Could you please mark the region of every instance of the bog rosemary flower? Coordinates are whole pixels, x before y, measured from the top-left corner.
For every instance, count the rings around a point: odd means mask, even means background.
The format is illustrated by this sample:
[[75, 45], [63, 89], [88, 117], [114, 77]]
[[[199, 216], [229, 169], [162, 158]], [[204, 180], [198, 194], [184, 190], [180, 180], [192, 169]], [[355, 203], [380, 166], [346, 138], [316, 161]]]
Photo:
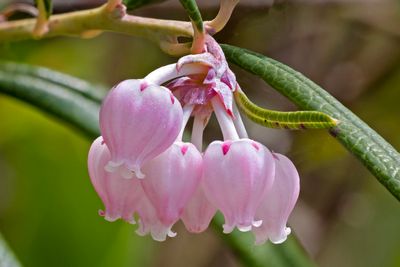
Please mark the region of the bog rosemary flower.
[[[150, 234], [155, 240], [162, 241], [177, 234], [172, 231], [173, 226], [180, 218], [190, 232], [199, 233], [206, 230], [216, 211], [220, 210], [224, 216], [223, 233], [230, 233], [235, 227], [242, 231], [253, 231], [257, 244], [262, 244], [268, 239], [275, 243], [283, 242], [291, 231], [286, 225], [289, 216], [297, 200], [299, 189], [299, 179], [296, 169], [289, 159], [279, 154], [275, 154], [259, 142], [249, 139], [232, 95], [239, 87], [220, 47], [211, 36], [207, 36], [203, 53], [183, 57], [176, 63], [159, 68], [140, 80], [126, 80], [115, 86], [105, 99], [100, 111], [100, 127], [102, 136], [95, 140], [90, 149], [88, 163], [91, 180], [106, 209], [100, 213], [110, 222], [120, 218], [131, 223], [138, 221], [138, 235]], [[216, 115], [224, 140], [213, 141], [202, 154], [203, 131], [212, 113]], [[182, 142], [182, 135], [190, 116], [194, 117], [191, 142]]]

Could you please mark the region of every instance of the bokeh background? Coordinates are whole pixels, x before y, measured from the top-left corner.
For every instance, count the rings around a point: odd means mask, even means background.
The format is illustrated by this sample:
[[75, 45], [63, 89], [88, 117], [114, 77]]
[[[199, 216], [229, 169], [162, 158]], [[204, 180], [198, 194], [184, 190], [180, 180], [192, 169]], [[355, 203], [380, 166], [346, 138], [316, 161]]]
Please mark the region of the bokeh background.
[[[97, 211], [102, 205], [90, 183], [86, 167], [86, 159], [90, 141], [70, 127], [22, 102], [0, 95], [0, 230], [24, 266], [38, 267], [51, 266], [108, 266], [194, 267], [209, 266], [234, 267], [241, 265], [212, 229], [201, 235], [188, 234], [179, 223], [175, 227], [179, 236], [159, 244], [148, 237], [134, 235], [135, 227], [122, 222], [108, 223], [98, 216]], [[215, 37], [218, 41], [251, 49], [279, 60], [300, 71], [322, 86], [368, 123], [396, 148], [400, 149], [399, 125], [400, 105], [400, 0], [300, 0], [284, 1], [262, 0], [242, 0], [227, 27]], [[291, 131], [266, 129], [246, 121], [251, 137], [262, 142], [275, 151], [287, 154], [295, 163], [301, 176], [301, 197], [290, 220], [291, 226], [312, 258], [322, 267], [340, 266], [349, 267], [400, 266], [400, 205], [360, 163], [323, 130]], [[0, 44], [0, 59], [48, 67], [108, 87], [124, 79], [142, 77], [153, 69], [177, 60], [162, 53], [156, 45], [144, 39], [112, 33], [107, 33], [90, 40], [60, 37], [46, 40]], [[260, 105], [281, 110], [296, 110], [295, 106], [257, 78], [233, 66], [239, 82], [250, 98]], [[187, 19], [178, 1], [167, 1], [161, 4], [138, 9], [135, 14], [160, 18]], [[101, 1], [61, 1], [55, 1], [55, 12], [64, 12], [99, 5]], [[198, 1], [204, 17], [209, 20], [217, 13], [218, 1]], [[212, 120], [206, 131], [206, 143], [221, 136], [216, 122]], [[13, 1], [0, 0], [0, 9]]]

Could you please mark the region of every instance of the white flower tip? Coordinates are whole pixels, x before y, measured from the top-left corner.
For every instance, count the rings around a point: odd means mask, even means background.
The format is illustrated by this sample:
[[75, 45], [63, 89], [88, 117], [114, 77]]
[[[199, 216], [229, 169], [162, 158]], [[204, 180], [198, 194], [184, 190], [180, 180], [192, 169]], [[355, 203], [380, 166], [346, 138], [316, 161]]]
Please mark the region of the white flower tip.
[[134, 232], [140, 236], [144, 236], [148, 234], [149, 232], [148, 228], [147, 230], [141, 219], [139, 217], [138, 225], [138, 229]]
[[172, 225], [171, 227], [164, 227], [158, 228], [157, 226], [154, 230], [154, 227], [151, 232], [151, 237], [152, 235], [153, 240], [157, 241], [162, 242], [166, 240], [167, 236], [172, 237], [176, 236], [176, 233], [172, 232], [171, 229]]
[[245, 226], [237, 226], [238, 230], [242, 232], [246, 232], [251, 231], [252, 227], [252, 225], [249, 225]]
[[291, 228], [287, 227], [284, 230], [279, 236], [273, 237], [270, 236], [269, 238], [272, 243], [276, 244], [280, 244], [284, 242], [285, 240], [286, 242], [287, 237], [291, 232]]
[[114, 216], [110, 216], [107, 214], [105, 214], [104, 219], [109, 222], [113, 222], [119, 219], [120, 218], [119, 216], [115, 216], [114, 218]]
[[225, 224], [223, 226], [223, 233], [228, 234], [232, 232], [234, 228], [234, 226]]
[[253, 221], [252, 226], [256, 227], [260, 227], [262, 225], [263, 221], [261, 220], [256, 220], [258, 221]]
[[285, 227], [285, 233], [286, 235], [290, 235], [291, 233], [291, 228], [289, 227]]
[[136, 166], [137, 167], [134, 167], [132, 171], [135, 173], [136, 177], [140, 179], [144, 179], [145, 178], [145, 174], [141, 172], [141, 171], [140, 167]]
[[173, 230], [169, 230], [167, 235], [172, 238], [178, 235], [176, 234], [178, 233], [171, 231]]
[[124, 218], [124, 220], [130, 224], [135, 225], [136, 223], [135, 219], [133, 217], [131, 218]]

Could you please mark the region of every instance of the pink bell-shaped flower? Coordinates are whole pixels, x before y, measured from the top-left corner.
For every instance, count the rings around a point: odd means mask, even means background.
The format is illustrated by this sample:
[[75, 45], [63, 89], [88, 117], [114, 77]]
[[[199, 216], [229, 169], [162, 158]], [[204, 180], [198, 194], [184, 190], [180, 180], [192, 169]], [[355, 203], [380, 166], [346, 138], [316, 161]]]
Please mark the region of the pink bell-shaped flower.
[[144, 190], [148, 198], [155, 208], [158, 218], [163, 225], [171, 225], [179, 220], [184, 208], [198, 186], [202, 175], [202, 157], [200, 153], [192, 143], [175, 142], [170, 148], [157, 157], [145, 164], [143, 168], [146, 174], [146, 178], [141, 181]]
[[230, 233], [236, 227], [241, 231], [250, 231], [253, 226], [257, 227], [261, 225], [262, 221], [254, 221], [256, 211], [265, 196], [265, 192], [269, 190], [274, 180], [275, 168], [274, 161], [272, 155], [268, 149], [260, 143], [247, 139], [240, 139], [233, 141], [215, 141], [211, 143], [205, 152], [204, 157], [204, 189], [208, 198], [223, 214], [225, 218], [224, 233]]
[[204, 190], [201, 184], [200, 185], [186, 206], [182, 215], [181, 218], [186, 228], [189, 232], [196, 233], [201, 233], [207, 229], [212, 219], [216, 212], [216, 208], [212, 205], [205, 195]]
[[173, 223], [166, 225], [159, 220], [155, 209], [143, 191], [142, 190], [143, 197], [140, 199], [137, 212], [138, 212], [139, 218], [138, 224], [139, 226], [136, 232], [138, 235], [143, 236], [150, 234], [154, 240], [162, 242], [166, 240], [167, 236], [170, 237], [175, 237], [176, 233], [171, 230]]
[[299, 195], [300, 185], [298, 172], [292, 162], [286, 157], [280, 154], [273, 153], [276, 168], [275, 175], [275, 179], [271, 189], [268, 192], [261, 205], [258, 209], [256, 214], [258, 218], [263, 220], [263, 224], [258, 228], [252, 229], [256, 239], [255, 244], [264, 244], [268, 239], [273, 243], [278, 244], [284, 242], [292, 230], [286, 226], [288, 218], [294, 207]]
[[142, 191], [140, 181], [136, 179], [125, 179], [118, 173], [112, 173], [105, 171], [104, 167], [110, 159], [110, 153], [102, 137], [98, 137], [93, 143], [90, 149], [88, 159], [88, 168], [91, 181], [95, 189], [105, 206], [105, 211], [100, 211], [100, 215], [104, 216], [107, 221], [114, 221], [121, 218], [131, 223], [135, 223], [133, 215], [137, 207], [137, 204], [143, 194], [140, 192]]
[[103, 138], [109, 149], [111, 154], [111, 159], [106, 165], [106, 170], [110, 172], [120, 172], [126, 178], [132, 178], [134, 172], [138, 178], [143, 178], [144, 174], [141, 171], [141, 165], [157, 156], [166, 150], [174, 142], [180, 131], [182, 126], [182, 108], [179, 102], [167, 88], [152, 84], [147, 84], [145, 80], [125, 80], [117, 85], [112, 89], [104, 100], [100, 110], [100, 127]]

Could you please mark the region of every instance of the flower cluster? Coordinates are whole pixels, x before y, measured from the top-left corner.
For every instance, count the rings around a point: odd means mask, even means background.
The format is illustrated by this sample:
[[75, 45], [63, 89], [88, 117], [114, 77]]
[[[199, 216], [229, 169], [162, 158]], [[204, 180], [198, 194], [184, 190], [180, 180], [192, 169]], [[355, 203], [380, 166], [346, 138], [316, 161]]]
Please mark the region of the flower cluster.
[[[159, 68], [142, 79], [124, 81], [115, 86], [104, 99], [100, 112], [100, 127], [102, 135], [94, 141], [89, 152], [88, 165], [91, 180], [106, 209], [99, 213], [109, 221], [122, 219], [133, 224], [138, 223], [137, 234], [142, 235], [149, 234], [159, 242], [175, 235], [171, 227], [181, 219], [189, 232], [199, 233], [206, 229], [218, 209], [225, 217], [223, 232], [230, 233], [236, 228], [241, 231], [253, 231], [258, 245], [268, 240], [274, 243], [284, 242], [291, 230], [286, 226], [288, 218], [297, 200], [299, 192], [299, 176], [292, 162], [285, 156], [272, 152], [262, 144], [248, 138], [233, 97], [233, 92], [240, 89], [220, 47], [211, 37], [207, 36], [203, 53], [183, 57], [176, 63]], [[222, 131], [224, 141], [213, 141], [202, 154], [202, 137], [204, 128], [214, 111]], [[182, 142], [182, 135], [190, 116], [194, 117], [191, 142]]]

